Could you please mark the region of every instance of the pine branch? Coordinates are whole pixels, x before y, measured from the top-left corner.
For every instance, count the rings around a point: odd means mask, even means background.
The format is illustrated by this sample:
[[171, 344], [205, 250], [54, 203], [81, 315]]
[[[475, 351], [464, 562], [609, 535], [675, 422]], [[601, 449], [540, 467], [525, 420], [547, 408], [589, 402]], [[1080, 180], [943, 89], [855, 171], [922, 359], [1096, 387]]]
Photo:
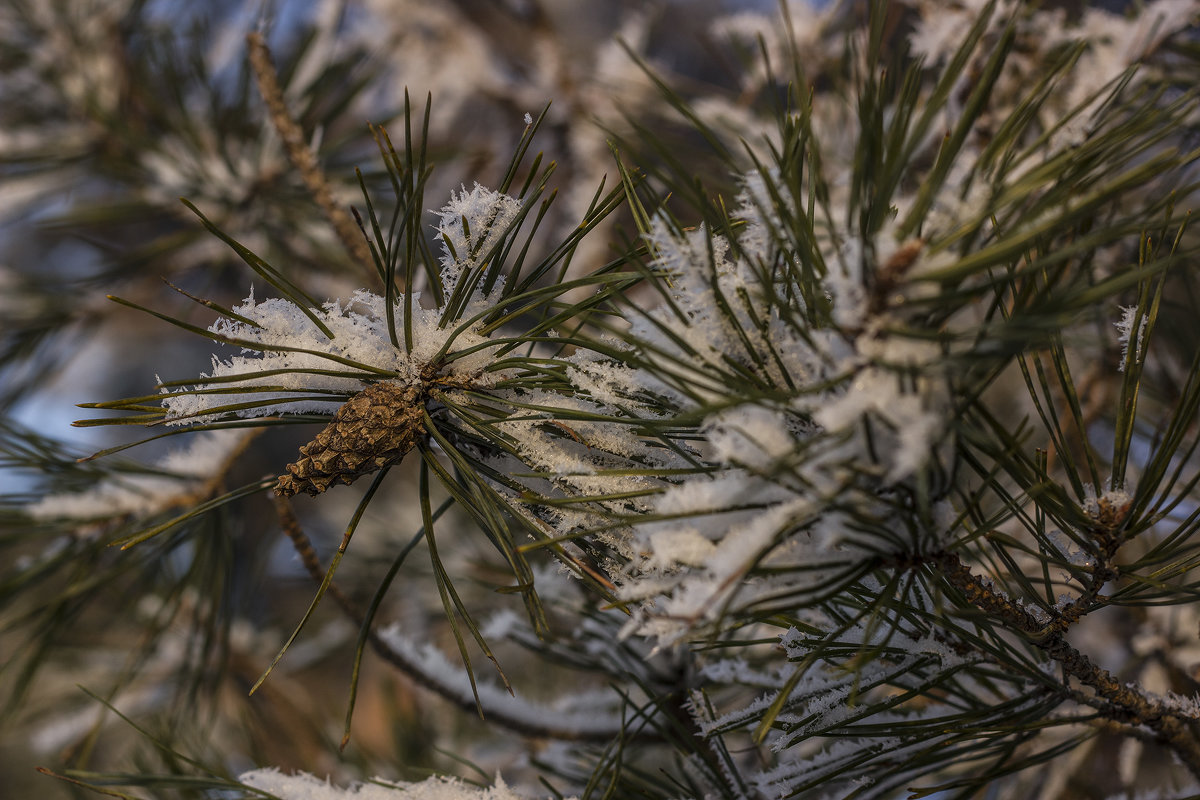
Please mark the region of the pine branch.
[[303, 131], [289, 112], [272, 60], [270, 51], [262, 35], [253, 31], [245, 37], [249, 48], [249, 57], [262, 96], [267, 105], [272, 123], [284, 144], [289, 161], [297, 171], [312, 194], [314, 200], [323, 211], [352, 260], [370, 271], [374, 272], [374, 261], [361, 232], [350, 216], [334, 199], [332, 191], [318, 160], [307, 143]]
[[[445, 676], [429, 672], [421, 664], [394, 647], [375, 630], [365, 611], [342, 591], [336, 582], [330, 582], [328, 591], [348, 618], [367, 631], [367, 638], [377, 655], [419, 685], [468, 712], [478, 711], [487, 720], [498, 724], [517, 734], [534, 738], [545, 738], [568, 741], [607, 743], [623, 734], [620, 727], [609, 730], [585, 730], [557, 727], [552, 723], [556, 713], [549, 710], [545, 711], [546, 724], [534, 724], [528, 719], [507, 715], [503, 709], [481, 707], [464, 696], [445, 680]], [[318, 586], [325, 581], [326, 571], [286, 496], [276, 496], [274, 500], [282, 531], [288, 538], [309, 575]], [[343, 749], [350, 738], [348, 731], [342, 743]], [[655, 737], [638, 737], [644, 741], [653, 741]]]
[[1146, 726], [1157, 734], [1158, 740], [1170, 747], [1196, 777], [1200, 779], [1200, 744], [1189, 728], [1189, 718], [1167, 708], [1161, 702], [1144, 692], [1119, 682], [1109, 671], [1096, 665], [1066, 641], [1064, 625], [1042, 625], [1027, 611], [994, 591], [978, 577], [953, 553], [942, 553], [930, 559], [951, 586], [958, 590], [967, 602], [1025, 636], [1030, 642], [1060, 665], [1065, 674], [1092, 688], [1109, 703], [1104, 715], [1115, 722], [1132, 726]]

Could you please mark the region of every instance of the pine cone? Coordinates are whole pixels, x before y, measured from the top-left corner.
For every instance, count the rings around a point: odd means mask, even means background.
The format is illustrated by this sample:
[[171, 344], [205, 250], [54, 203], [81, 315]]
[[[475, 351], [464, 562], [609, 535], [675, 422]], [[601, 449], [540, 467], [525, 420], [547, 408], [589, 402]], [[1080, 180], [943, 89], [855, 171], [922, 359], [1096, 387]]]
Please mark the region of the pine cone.
[[359, 477], [376, 471], [402, 459], [424, 432], [422, 421], [423, 399], [419, 388], [394, 382], [383, 382], [369, 387], [353, 396], [337, 410], [331, 422], [311, 441], [300, 448], [302, 458], [287, 466], [287, 474], [280, 476], [274, 488], [275, 495], [290, 497], [300, 492], [315, 496], [325, 491], [335, 483], [350, 484]]

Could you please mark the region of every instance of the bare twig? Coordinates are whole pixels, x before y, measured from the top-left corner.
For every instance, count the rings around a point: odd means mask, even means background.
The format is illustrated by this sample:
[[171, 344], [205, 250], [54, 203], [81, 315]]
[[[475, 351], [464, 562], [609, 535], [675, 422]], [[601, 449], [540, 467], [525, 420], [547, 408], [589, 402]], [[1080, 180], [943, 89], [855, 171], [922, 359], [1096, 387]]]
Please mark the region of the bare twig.
[[282, 141], [289, 161], [299, 174], [328, 219], [351, 258], [373, 272], [374, 262], [360, 231], [345, 209], [336, 203], [325, 175], [312, 151], [307, 144], [302, 129], [288, 111], [269, 49], [261, 34], [254, 32], [247, 35], [249, 58], [260, 91], [267, 106], [271, 120]]

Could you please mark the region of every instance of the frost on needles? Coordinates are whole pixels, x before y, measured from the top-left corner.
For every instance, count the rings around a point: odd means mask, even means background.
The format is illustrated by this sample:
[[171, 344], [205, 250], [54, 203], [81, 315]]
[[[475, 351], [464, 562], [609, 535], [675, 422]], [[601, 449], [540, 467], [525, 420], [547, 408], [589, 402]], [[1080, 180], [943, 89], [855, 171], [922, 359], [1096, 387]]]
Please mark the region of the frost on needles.
[[[703, 229], [678, 231], [659, 218], [650, 237], [653, 266], [670, 288], [670, 304], [646, 310], [631, 306], [628, 339], [644, 367], [630, 370], [619, 361], [577, 355], [569, 374], [582, 394], [609, 398], [609, 414], [651, 418], [664, 406], [686, 411], [707, 409], [692, 451], [709, 467], [686, 479], [661, 482], [632, 515], [654, 520], [628, 526], [624, 546], [631, 560], [619, 579], [621, 596], [639, 607], [628, 629], [671, 642], [723, 617], [730, 609], [821, 586], [842, 568], [887, 552], [925, 551], [938, 548], [954, 515], [940, 512], [936, 524], [891, 542], [852, 535], [854, 515], [888, 516], [887, 486], [912, 476], [943, 438], [949, 400], [940, 345], [920, 338], [889, 333], [890, 316], [872, 309], [861, 274], [865, 256], [830, 234], [821, 239], [829, 277], [811, 279], [805, 294], [783, 299], [792, 276], [767, 266], [779, 263], [778, 232], [785, 222], [762, 188], [762, 175], [749, 175], [734, 216], [740, 223], [737, 243]], [[885, 233], [872, 244], [873, 257], [886, 262], [903, 247]], [[744, 582], [744, 576], [756, 569], [779, 570], [780, 577], [770, 582]], [[916, 274], [926, 267], [910, 256], [905, 268]], [[653, 405], [637, 406], [637, 397], [654, 397]], [[683, 470], [690, 458], [677, 457], [672, 465]], [[731, 391], [731, 380], [752, 389]]]
[[286, 775], [274, 769], [260, 769], [240, 775], [240, 781], [246, 786], [270, 794], [280, 800], [527, 800], [523, 796], [515, 793], [500, 779], [491, 787], [477, 787], [457, 779], [433, 777], [419, 783], [398, 783], [376, 779], [368, 783], [342, 788], [307, 774]]
[[[480, 323], [448, 324], [444, 308], [423, 308], [418, 291], [409, 300], [400, 294], [391, 310], [391, 319], [401, 319], [410, 308], [411, 347], [407, 349], [394, 343], [384, 297], [359, 289], [347, 301], [331, 300], [318, 309], [305, 308], [289, 299], [278, 298], [256, 301], [253, 294], [208, 329], [235, 346], [241, 346], [243, 354], [223, 360], [214, 355], [211, 372], [200, 376], [208, 381], [189, 389], [166, 391], [163, 403], [168, 424], [198, 424], [229, 416], [256, 417], [278, 414], [331, 414], [338, 405], [373, 381], [392, 380], [407, 384], [424, 381], [426, 368], [452, 343], [456, 352], [468, 352], [485, 342], [476, 332]], [[491, 248], [512, 223], [521, 204], [516, 199], [476, 185], [470, 192], [462, 190], [442, 210], [438, 232], [443, 245], [441, 280], [443, 291], [451, 295], [462, 277], [478, 268], [477, 259]], [[487, 384], [484, 369], [492, 359], [487, 346], [451, 361], [444, 375]], [[466, 311], [459, 315], [467, 318], [488, 307], [488, 299], [476, 288]]]

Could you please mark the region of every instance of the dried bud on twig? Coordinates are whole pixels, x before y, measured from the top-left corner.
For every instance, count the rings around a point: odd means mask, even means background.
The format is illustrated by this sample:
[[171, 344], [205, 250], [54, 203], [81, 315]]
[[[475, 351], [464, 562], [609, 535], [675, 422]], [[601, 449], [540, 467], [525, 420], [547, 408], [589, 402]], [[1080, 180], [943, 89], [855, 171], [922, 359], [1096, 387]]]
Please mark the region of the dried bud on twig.
[[359, 477], [376, 471], [400, 460], [423, 434], [422, 413], [423, 400], [420, 387], [384, 381], [356, 394], [338, 409], [332, 421], [310, 442], [299, 449], [303, 457], [287, 466], [287, 473], [279, 478], [274, 490], [277, 495], [290, 497], [302, 491], [314, 496], [322, 493], [335, 483], [350, 484]]

